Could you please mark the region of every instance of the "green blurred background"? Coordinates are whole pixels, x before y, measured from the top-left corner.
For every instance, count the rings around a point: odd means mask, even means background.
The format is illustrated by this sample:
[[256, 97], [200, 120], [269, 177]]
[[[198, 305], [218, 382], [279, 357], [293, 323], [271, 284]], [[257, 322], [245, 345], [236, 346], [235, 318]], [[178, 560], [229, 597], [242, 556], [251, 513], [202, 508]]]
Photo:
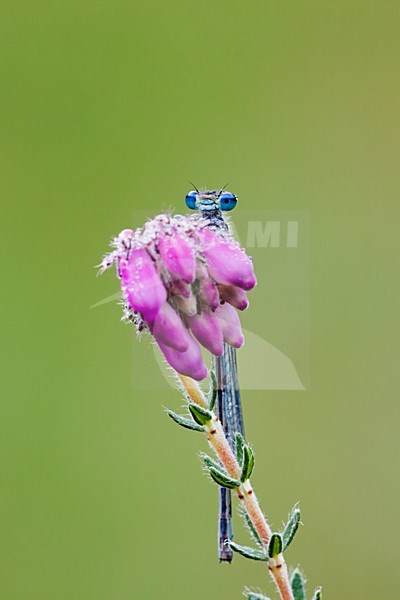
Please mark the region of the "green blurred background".
[[[215, 490], [202, 473], [197, 453], [206, 446], [199, 436], [177, 429], [163, 413], [162, 404], [177, 409], [182, 400], [163, 380], [147, 342], [133, 343], [133, 330], [120, 322], [120, 308], [113, 302], [90, 311], [90, 306], [118, 289], [113, 274], [96, 279], [94, 269], [113, 234], [132, 225], [136, 212], [152, 215], [167, 207], [181, 207], [191, 179], [198, 185], [229, 185], [240, 196], [242, 210], [308, 211], [310, 226], [309, 265], [310, 280], [309, 379], [306, 391], [244, 391], [247, 434], [257, 453], [254, 485], [274, 527], [278, 528], [292, 505], [300, 500], [305, 524], [287, 555], [288, 563], [305, 569], [309, 590], [322, 583], [325, 598], [369, 600], [398, 598], [398, 520], [399, 484], [397, 311], [398, 283], [394, 257], [398, 211], [398, 73], [399, 1], [221, 1], [31, 1], [1, 2], [1, 174], [3, 267], [2, 354], [1, 600], [95, 600], [240, 598], [245, 583], [275, 595], [263, 565], [237, 557], [231, 567], [216, 563]], [[267, 299], [274, 290], [263, 268], [251, 308], [245, 316], [246, 328], [287, 328], [283, 315], [270, 314]], [[247, 535], [237, 527], [237, 541], [248, 543]]]

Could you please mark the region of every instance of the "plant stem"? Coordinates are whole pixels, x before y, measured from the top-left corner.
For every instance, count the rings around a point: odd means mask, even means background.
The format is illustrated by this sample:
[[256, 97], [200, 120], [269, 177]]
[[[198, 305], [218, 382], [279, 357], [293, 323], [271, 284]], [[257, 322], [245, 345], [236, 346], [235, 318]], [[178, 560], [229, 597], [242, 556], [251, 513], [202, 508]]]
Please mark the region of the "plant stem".
[[[236, 479], [240, 477], [240, 468], [235, 455], [229, 444], [219, 418], [214, 412], [210, 411], [213, 419], [204, 426], [207, 439], [210, 445], [220, 460], [229, 476]], [[235, 489], [240, 502], [246, 511], [257, 533], [265, 548], [267, 548], [272, 532], [261, 509], [260, 505], [248, 479]], [[287, 567], [282, 553], [272, 559], [269, 559], [268, 564], [269, 571], [278, 589], [281, 600], [294, 600]], [[205, 409], [209, 406], [199, 385], [191, 378], [178, 374], [180, 380], [186, 393], [189, 397], [191, 402], [195, 403]]]
[[283, 554], [279, 554], [276, 558], [270, 559], [269, 564], [269, 570], [272, 577], [279, 591], [282, 600], [293, 600], [293, 594], [289, 579], [288, 571], [287, 566], [284, 559]]

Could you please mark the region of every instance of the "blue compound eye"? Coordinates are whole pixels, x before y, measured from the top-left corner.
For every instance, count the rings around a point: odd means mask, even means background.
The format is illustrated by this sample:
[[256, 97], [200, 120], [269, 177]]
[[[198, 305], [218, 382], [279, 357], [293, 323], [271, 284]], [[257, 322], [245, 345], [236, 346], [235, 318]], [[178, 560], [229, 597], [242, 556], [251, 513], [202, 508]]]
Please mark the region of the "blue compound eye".
[[229, 192], [222, 192], [218, 198], [220, 210], [227, 211], [229, 211], [236, 207], [237, 201], [237, 197], [233, 194]]
[[196, 209], [196, 204], [198, 193], [197, 191], [192, 191], [187, 194], [185, 199], [186, 205], [189, 209], [194, 210]]

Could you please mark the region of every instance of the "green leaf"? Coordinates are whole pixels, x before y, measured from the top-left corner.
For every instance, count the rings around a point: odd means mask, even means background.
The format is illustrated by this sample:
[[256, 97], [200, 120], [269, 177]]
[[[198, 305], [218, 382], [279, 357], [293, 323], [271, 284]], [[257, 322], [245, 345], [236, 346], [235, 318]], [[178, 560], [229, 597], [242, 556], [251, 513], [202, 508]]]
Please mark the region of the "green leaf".
[[317, 588], [314, 593], [312, 600], [321, 600], [322, 596], [322, 592], [321, 588]]
[[231, 489], [239, 487], [240, 481], [234, 479], [230, 477], [224, 472], [222, 470], [211, 467], [209, 469], [209, 473], [212, 478], [218, 485]]
[[243, 449], [245, 442], [243, 435], [239, 432], [237, 432], [236, 435], [236, 456], [240, 467], [242, 467], [243, 457]]
[[201, 456], [203, 460], [205, 465], [208, 469], [212, 468], [216, 470], [223, 471], [223, 467], [216, 461], [211, 457], [205, 453], [202, 453]]
[[268, 557], [273, 558], [279, 555], [282, 551], [282, 539], [281, 534], [277, 533], [272, 534], [272, 535], [268, 545]]
[[287, 524], [286, 524], [282, 534], [283, 542], [283, 551], [287, 548], [293, 540], [299, 526], [300, 520], [301, 515], [300, 510], [296, 505], [292, 510], [289, 517]]
[[193, 420], [187, 418], [181, 415], [179, 415], [172, 411], [167, 409], [166, 411], [173, 421], [185, 428], [190, 429], [195, 431], [204, 432], [204, 428], [203, 426], [193, 422]]
[[231, 549], [245, 557], [251, 559], [259, 561], [267, 561], [268, 557], [265, 552], [260, 551], [260, 550], [245, 546], [239, 545], [232, 541], [228, 541], [228, 545], [229, 545]]
[[293, 573], [291, 580], [291, 584], [294, 600], [305, 600], [305, 594], [303, 577], [300, 571], [297, 568]]
[[250, 518], [245, 510], [241, 510], [246, 523], [247, 527], [252, 538], [255, 543], [262, 547], [263, 545], [261, 540]]
[[250, 478], [254, 467], [254, 454], [252, 449], [246, 444], [243, 447], [243, 451], [242, 470], [241, 474], [240, 479], [243, 482]]
[[255, 593], [248, 590], [245, 591], [247, 598], [247, 600], [270, 600], [270, 599], [260, 593]]
[[210, 384], [210, 388], [208, 394], [208, 398], [209, 410], [213, 412], [215, 405], [216, 401], [218, 392], [218, 388], [216, 376], [214, 371], [210, 372], [211, 379]]
[[211, 413], [207, 410], [203, 408], [196, 404], [190, 403], [188, 406], [190, 412], [194, 420], [197, 424], [202, 426], [211, 421], [212, 417]]

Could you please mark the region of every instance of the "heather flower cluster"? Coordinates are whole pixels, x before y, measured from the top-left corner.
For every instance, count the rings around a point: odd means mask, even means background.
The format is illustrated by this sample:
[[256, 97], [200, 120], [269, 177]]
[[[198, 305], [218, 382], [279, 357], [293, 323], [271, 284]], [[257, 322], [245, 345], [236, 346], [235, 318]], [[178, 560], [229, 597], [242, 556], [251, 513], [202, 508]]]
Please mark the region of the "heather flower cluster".
[[224, 342], [236, 348], [241, 347], [244, 341], [237, 310], [243, 311], [249, 305], [246, 293], [256, 285], [252, 261], [231, 236], [228, 230], [214, 228], [199, 214], [186, 216], [162, 214], [147, 222], [141, 229], [124, 229], [112, 242], [113, 251], [105, 256], [100, 266], [101, 273], [115, 263], [123, 294], [124, 317], [135, 324], [139, 332], [146, 330], [150, 331], [169, 364], [179, 373], [200, 381], [207, 377], [207, 369], [201, 354], [201, 345], [217, 357], [222, 355]]

